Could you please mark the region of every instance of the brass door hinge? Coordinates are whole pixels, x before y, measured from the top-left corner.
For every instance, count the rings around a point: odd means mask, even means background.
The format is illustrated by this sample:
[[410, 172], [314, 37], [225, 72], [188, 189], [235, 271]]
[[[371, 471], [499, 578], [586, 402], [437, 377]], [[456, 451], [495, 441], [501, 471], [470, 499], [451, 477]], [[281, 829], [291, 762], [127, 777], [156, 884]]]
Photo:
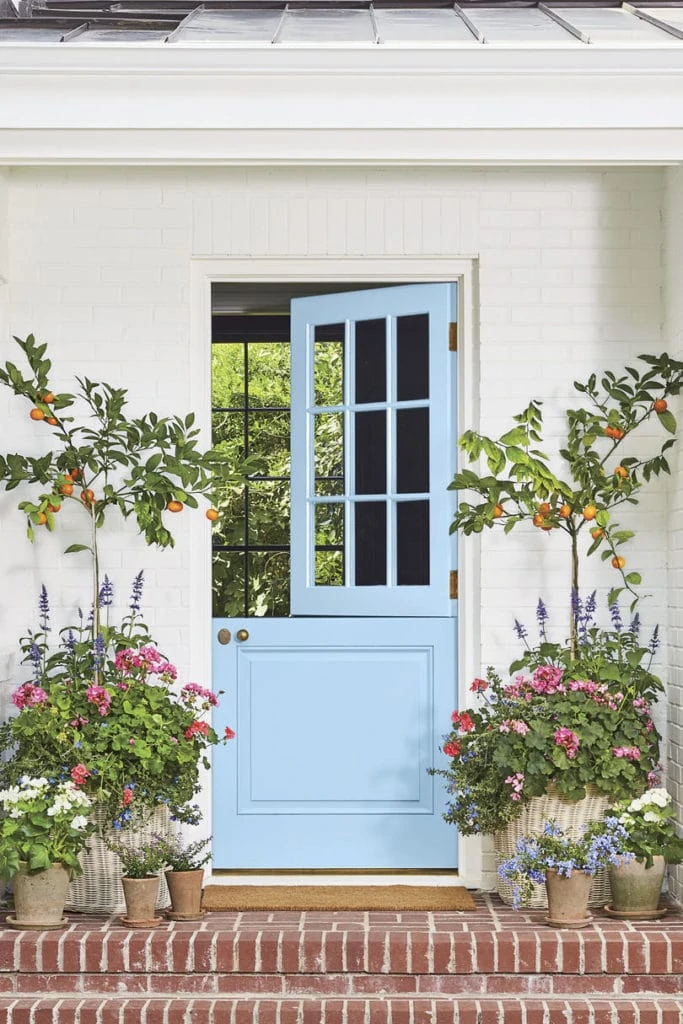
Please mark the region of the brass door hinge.
[[449, 334], [448, 345], [449, 351], [457, 352], [458, 346], [458, 326], [457, 322], [451, 322], [449, 325]]
[[449, 595], [450, 599], [458, 599], [458, 570], [451, 570], [449, 574]]

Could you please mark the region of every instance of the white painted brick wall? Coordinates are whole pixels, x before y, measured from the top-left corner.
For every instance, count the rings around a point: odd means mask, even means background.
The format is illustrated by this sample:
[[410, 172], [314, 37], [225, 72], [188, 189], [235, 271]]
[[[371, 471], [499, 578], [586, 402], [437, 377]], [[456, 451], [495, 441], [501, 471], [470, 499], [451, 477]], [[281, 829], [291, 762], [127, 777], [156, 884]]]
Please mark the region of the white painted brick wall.
[[[190, 261], [192, 256], [443, 255], [478, 257], [480, 297], [479, 354], [481, 429], [500, 434], [531, 396], [544, 399], [551, 448], [561, 430], [563, 409], [573, 400], [572, 380], [661, 347], [663, 174], [657, 169], [439, 170], [401, 169], [14, 169], [9, 176], [10, 276], [9, 330], [22, 336], [31, 330], [50, 342], [59, 387], [67, 384], [74, 371], [129, 387], [133, 408], [172, 412], [188, 409], [190, 368], [193, 357], [189, 313]], [[545, 596], [558, 634], [564, 634], [569, 584], [568, 558], [559, 538], [521, 530], [506, 538], [496, 531], [482, 539], [481, 586], [482, 664], [507, 665], [518, 649], [510, 628], [515, 614], [531, 625], [537, 596]], [[66, 606], [83, 594], [77, 559], [60, 554], [67, 538], [44, 538], [31, 550], [12, 496], [1, 495], [0, 520], [6, 541], [0, 553], [5, 600], [0, 600], [0, 646], [8, 651], [32, 618], [37, 587], [45, 580], [56, 603]], [[182, 519], [175, 552], [150, 552], [130, 531], [123, 542], [111, 537], [104, 563], [125, 583], [139, 566], [147, 571], [150, 618], [162, 645], [183, 664], [188, 645], [187, 570], [190, 559], [187, 520]], [[649, 623], [666, 623], [666, 484], [657, 484], [640, 505], [641, 537], [629, 552], [629, 562], [644, 572], [644, 590], [652, 595], [642, 612]], [[22, 405], [15, 411], [0, 393], [4, 448], [40, 444]], [[584, 576], [585, 587], [608, 587], [612, 576], [593, 560]]]
[[[669, 760], [668, 787], [674, 798], [679, 822], [683, 822], [683, 602], [681, 598], [683, 591], [683, 452], [679, 449], [676, 457], [669, 518], [669, 667], [668, 686]], [[665, 336], [667, 349], [679, 358], [683, 358], [683, 294], [681, 288], [683, 277], [683, 171], [677, 167], [666, 172], [664, 265], [665, 269]], [[670, 884], [673, 894], [680, 900], [683, 895], [683, 867], [670, 870]], [[679, 399], [677, 411], [680, 417], [682, 404]]]

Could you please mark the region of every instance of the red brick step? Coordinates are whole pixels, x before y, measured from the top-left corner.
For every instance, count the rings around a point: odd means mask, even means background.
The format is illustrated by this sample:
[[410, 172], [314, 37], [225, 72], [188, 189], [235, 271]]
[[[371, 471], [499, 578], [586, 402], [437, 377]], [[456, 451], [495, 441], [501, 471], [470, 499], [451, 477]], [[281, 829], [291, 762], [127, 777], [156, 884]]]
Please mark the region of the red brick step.
[[683, 917], [675, 912], [662, 921], [632, 924], [597, 914], [590, 925], [582, 931], [558, 931], [544, 925], [542, 910], [517, 914], [490, 897], [479, 897], [475, 913], [213, 913], [198, 924], [171, 922], [153, 930], [130, 931], [112, 919], [73, 916], [68, 930], [35, 934], [0, 930], [0, 1024], [294, 1024], [515, 1024], [683, 1024]]
[[635, 1024], [680, 1024], [683, 1014], [680, 1000], [663, 998], [630, 998], [613, 999], [581, 997], [516, 998], [512, 997], [456, 998], [442, 996], [438, 998], [326, 998], [278, 999], [255, 995], [240, 998], [109, 997], [67, 998], [45, 997], [40, 999], [22, 998], [5, 1002], [2, 1012], [3, 1024], [224, 1024], [351, 1024], [508, 1024]]

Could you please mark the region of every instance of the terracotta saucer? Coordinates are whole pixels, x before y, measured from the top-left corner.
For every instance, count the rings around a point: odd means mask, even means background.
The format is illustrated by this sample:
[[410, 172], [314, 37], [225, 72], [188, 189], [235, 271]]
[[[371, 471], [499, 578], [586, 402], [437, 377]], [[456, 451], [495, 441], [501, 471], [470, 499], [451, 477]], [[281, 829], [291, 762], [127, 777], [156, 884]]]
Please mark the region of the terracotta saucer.
[[153, 928], [165, 923], [163, 917], [157, 917], [147, 920], [131, 920], [125, 916], [118, 917], [119, 923], [129, 928]]
[[646, 911], [618, 911], [614, 909], [608, 904], [603, 909], [606, 914], [611, 917], [616, 919], [631, 920], [655, 920], [664, 917], [667, 913], [669, 909], [665, 906], [661, 906], [654, 910]]
[[576, 922], [570, 922], [559, 920], [555, 920], [548, 917], [544, 918], [544, 923], [557, 928], [568, 929], [578, 929], [583, 928], [592, 922], [593, 918], [590, 914], [586, 917]]
[[70, 922], [67, 918], [62, 918], [60, 922], [51, 924], [40, 924], [22, 923], [12, 916], [8, 915], [5, 921], [6, 926], [12, 929], [18, 930], [43, 931], [59, 930], [68, 926]]

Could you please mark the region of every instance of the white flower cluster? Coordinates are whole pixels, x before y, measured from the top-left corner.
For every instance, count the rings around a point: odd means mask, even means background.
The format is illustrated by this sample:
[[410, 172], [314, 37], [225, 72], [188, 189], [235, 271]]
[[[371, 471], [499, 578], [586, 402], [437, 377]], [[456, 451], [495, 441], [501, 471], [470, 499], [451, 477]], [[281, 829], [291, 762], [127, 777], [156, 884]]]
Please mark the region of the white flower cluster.
[[[32, 778], [24, 776], [20, 779], [18, 784], [0, 792], [0, 803], [9, 818], [19, 819], [25, 814], [35, 810], [31, 805], [35, 800], [48, 801], [45, 813], [51, 818], [65, 816], [76, 811], [89, 811], [92, 805], [90, 798], [70, 780], [55, 785], [45, 778]], [[81, 830], [87, 826], [88, 818], [83, 814], [76, 814], [70, 823], [72, 829]], [[50, 789], [52, 789], [52, 800], [50, 801]]]
[[[633, 800], [618, 820], [627, 827], [635, 823], [634, 815], [642, 815], [642, 821], [653, 823], [664, 822], [670, 815], [671, 795], [663, 788], [654, 788], [647, 791], [641, 796]], [[662, 815], [662, 811], [668, 812]]]

